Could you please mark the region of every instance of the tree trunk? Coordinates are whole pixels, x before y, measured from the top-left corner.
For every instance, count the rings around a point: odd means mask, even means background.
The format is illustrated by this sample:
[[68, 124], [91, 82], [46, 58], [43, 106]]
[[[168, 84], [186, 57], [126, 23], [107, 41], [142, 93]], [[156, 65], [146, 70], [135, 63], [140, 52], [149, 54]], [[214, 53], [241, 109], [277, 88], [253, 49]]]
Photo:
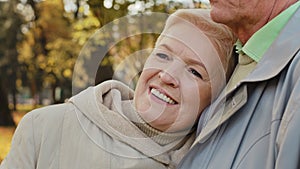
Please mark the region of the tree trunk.
[[9, 108], [8, 98], [8, 94], [5, 89], [3, 83], [0, 83], [0, 126], [15, 126], [15, 123], [12, 116], [11, 112]]

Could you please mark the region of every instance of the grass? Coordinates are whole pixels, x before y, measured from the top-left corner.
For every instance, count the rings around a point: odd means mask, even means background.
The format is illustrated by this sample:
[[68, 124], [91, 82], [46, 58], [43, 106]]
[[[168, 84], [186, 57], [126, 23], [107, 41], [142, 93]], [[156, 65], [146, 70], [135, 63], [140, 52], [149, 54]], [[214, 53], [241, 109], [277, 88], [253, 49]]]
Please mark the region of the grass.
[[2, 161], [9, 151], [12, 137], [15, 130], [15, 127], [0, 127], [0, 162]]

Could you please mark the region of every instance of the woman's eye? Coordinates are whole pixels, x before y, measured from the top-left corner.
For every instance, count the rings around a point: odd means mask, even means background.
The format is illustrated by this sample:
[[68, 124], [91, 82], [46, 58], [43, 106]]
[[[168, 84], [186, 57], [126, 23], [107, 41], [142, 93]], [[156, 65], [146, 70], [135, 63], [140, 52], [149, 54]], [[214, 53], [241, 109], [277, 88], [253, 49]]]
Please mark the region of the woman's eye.
[[169, 57], [167, 54], [161, 53], [156, 53], [156, 57], [157, 56], [162, 59], [167, 59], [168, 61]]
[[192, 68], [190, 68], [189, 71], [190, 72], [195, 76], [201, 79], [203, 79], [202, 75], [194, 69]]

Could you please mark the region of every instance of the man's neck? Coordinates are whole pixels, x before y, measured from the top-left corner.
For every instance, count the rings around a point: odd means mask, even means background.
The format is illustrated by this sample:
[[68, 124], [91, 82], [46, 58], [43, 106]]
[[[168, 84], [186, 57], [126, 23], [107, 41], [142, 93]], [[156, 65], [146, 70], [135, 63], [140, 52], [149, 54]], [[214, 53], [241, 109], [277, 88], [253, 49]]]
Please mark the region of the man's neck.
[[283, 11], [288, 8], [292, 5], [298, 1], [299, 0], [286, 0], [288, 1], [280, 0], [276, 0], [276, 1], [271, 9], [270, 13], [264, 17], [260, 18], [261, 19], [257, 22], [250, 22], [250, 24], [247, 20], [247, 23], [241, 24], [239, 26], [235, 27], [232, 28], [234, 32], [235, 32], [242, 44], [244, 44], [250, 39], [252, 35], [260, 29], [270, 21], [278, 15]]

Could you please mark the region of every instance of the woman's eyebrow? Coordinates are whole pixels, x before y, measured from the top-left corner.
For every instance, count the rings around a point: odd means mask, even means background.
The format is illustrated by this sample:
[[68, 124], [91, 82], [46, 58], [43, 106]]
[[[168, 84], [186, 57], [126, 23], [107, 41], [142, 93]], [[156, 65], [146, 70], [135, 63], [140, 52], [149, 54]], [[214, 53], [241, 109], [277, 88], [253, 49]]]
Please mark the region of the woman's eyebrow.
[[187, 58], [185, 62], [186, 63], [189, 65], [195, 66], [198, 67], [198, 66], [204, 69], [205, 72], [208, 72], [204, 63], [197, 60], [191, 58]]
[[203, 64], [204, 63], [197, 60], [191, 58], [187, 58], [186, 61], [188, 64], [197, 65], [201, 66], [202, 67], [206, 70], [206, 66]]
[[158, 45], [161, 46], [163, 48], [165, 48], [169, 51], [173, 53], [175, 53], [173, 49], [168, 45], [163, 43], [164, 44]]

